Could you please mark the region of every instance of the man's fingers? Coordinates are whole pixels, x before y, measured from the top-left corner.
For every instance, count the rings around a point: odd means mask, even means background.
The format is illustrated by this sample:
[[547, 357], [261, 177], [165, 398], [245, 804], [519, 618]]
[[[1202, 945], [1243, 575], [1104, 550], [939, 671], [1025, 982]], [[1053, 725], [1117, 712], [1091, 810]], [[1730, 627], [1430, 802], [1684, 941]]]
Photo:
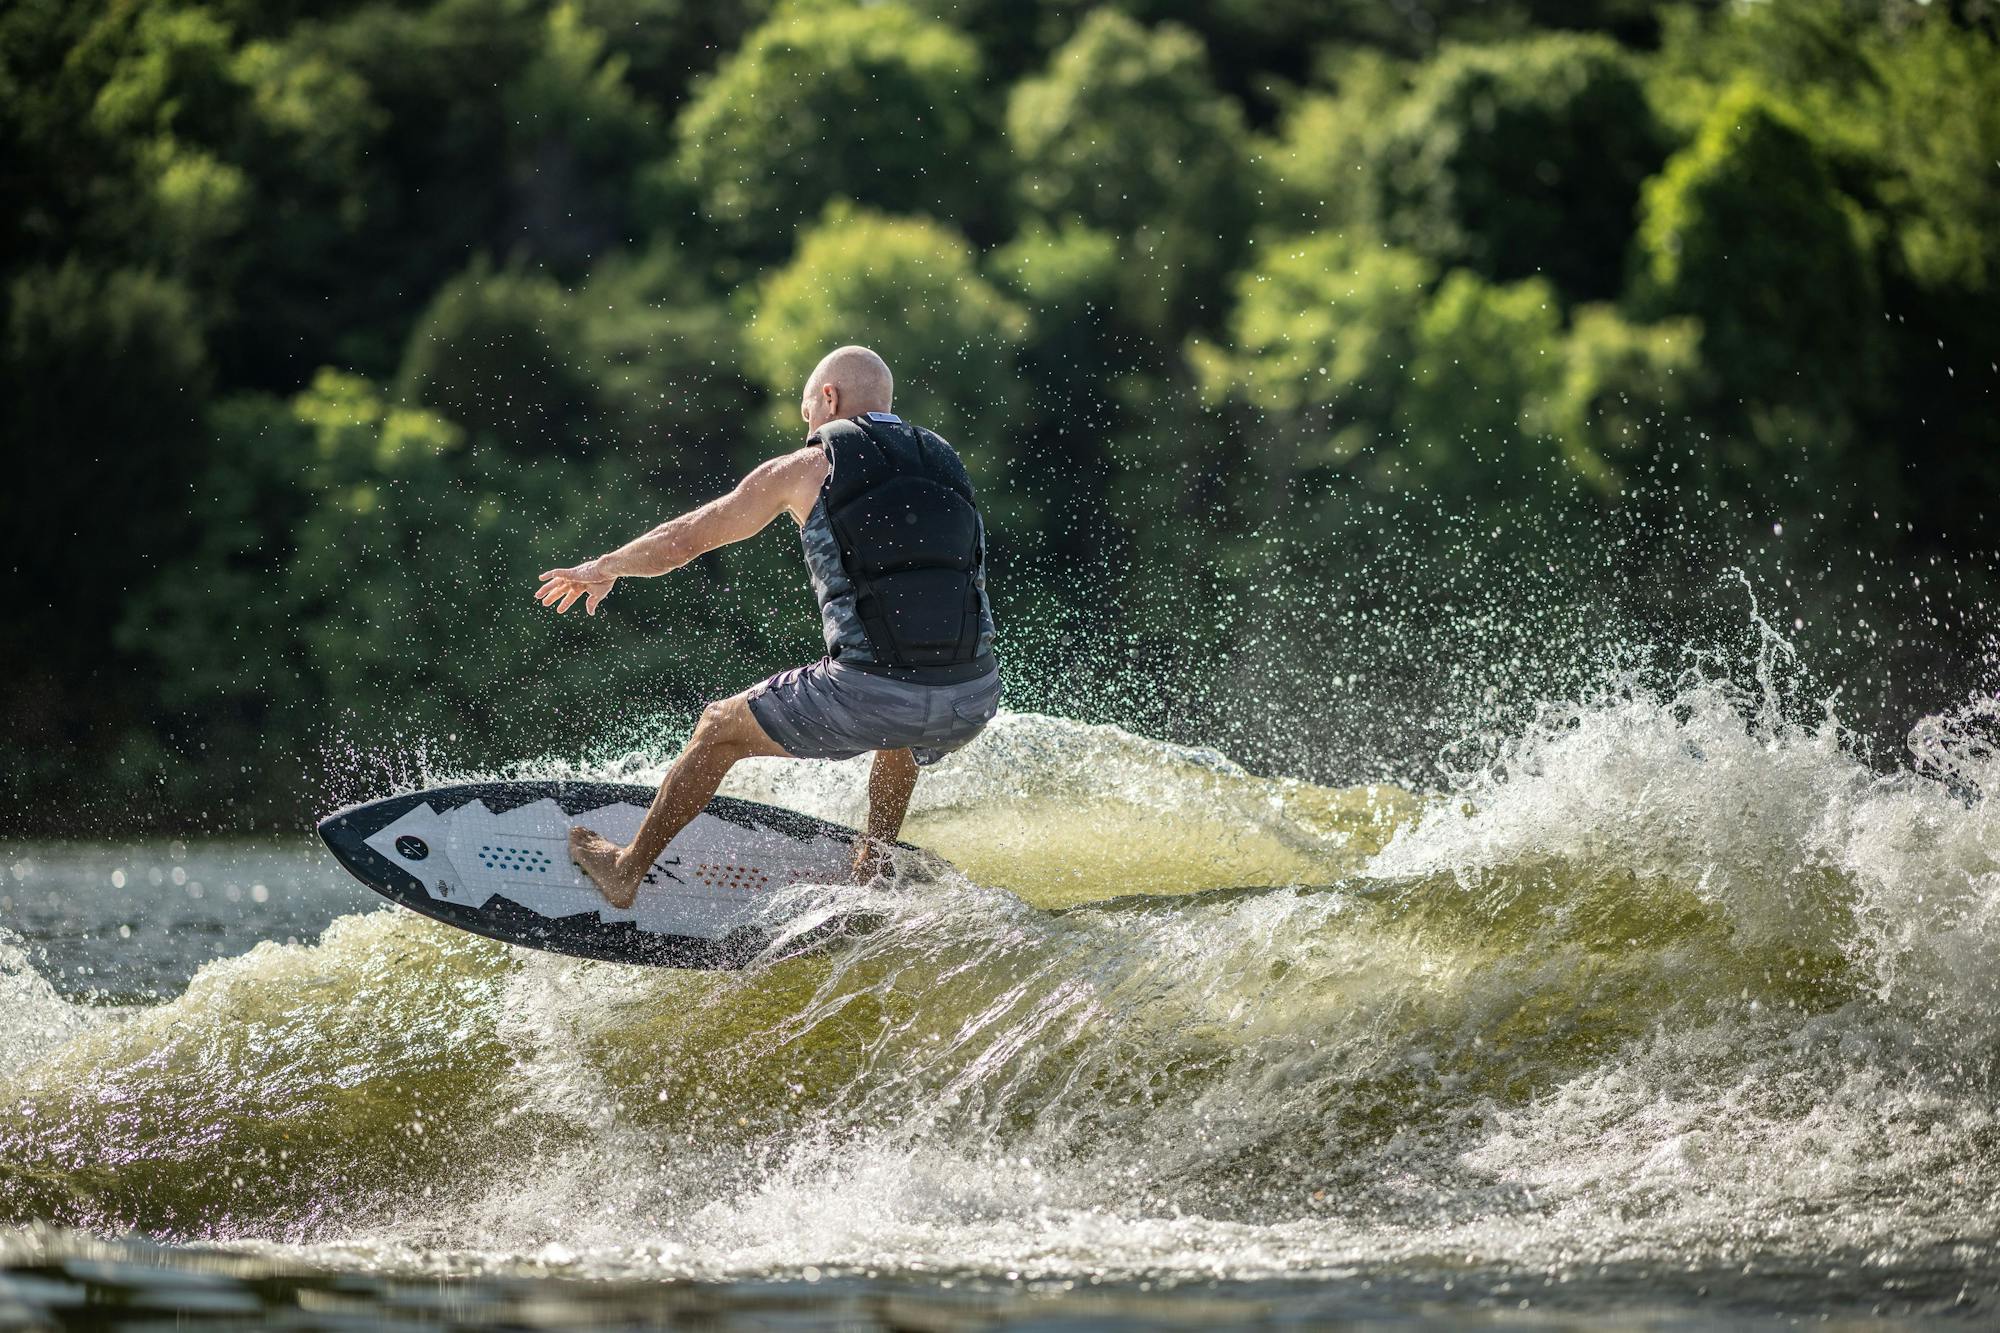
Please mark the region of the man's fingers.
[[578, 578], [574, 570], [557, 569], [543, 572], [540, 576], [542, 581], [534, 594], [536, 600], [543, 605], [552, 607], [559, 613], [565, 613], [579, 598], [584, 599], [586, 614], [594, 615], [598, 606], [614, 585], [616, 579], [584, 581]]

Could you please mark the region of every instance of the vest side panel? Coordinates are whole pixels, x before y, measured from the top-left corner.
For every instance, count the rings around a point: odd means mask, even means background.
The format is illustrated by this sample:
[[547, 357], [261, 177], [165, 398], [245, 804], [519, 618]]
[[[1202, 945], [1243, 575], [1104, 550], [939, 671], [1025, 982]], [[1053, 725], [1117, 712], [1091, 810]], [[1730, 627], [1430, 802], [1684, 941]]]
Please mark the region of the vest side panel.
[[823, 638], [829, 658], [857, 665], [874, 665], [875, 658], [857, 610], [855, 591], [827, 513], [827, 495], [841, 467], [843, 449], [837, 443], [825, 446], [833, 469], [799, 534], [813, 592], [821, 613]]

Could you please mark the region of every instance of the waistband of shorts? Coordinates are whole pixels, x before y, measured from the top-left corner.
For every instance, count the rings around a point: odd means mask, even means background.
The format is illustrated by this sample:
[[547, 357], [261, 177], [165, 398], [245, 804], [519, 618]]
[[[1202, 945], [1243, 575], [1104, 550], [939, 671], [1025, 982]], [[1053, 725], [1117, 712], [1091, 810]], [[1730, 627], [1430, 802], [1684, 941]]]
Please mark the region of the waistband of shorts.
[[968, 683], [998, 671], [997, 656], [990, 652], [968, 663], [903, 668], [831, 658], [835, 665], [908, 684], [932, 686], [947, 686]]

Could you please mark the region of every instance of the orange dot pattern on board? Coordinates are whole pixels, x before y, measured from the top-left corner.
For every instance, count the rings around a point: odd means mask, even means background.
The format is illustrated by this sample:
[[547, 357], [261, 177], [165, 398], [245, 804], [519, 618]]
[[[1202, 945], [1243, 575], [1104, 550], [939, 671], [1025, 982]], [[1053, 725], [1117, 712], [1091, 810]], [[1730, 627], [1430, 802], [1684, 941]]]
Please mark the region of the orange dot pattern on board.
[[755, 868], [729, 864], [699, 863], [692, 867], [695, 876], [710, 888], [725, 888], [759, 890], [768, 888], [771, 883], [770, 873]]

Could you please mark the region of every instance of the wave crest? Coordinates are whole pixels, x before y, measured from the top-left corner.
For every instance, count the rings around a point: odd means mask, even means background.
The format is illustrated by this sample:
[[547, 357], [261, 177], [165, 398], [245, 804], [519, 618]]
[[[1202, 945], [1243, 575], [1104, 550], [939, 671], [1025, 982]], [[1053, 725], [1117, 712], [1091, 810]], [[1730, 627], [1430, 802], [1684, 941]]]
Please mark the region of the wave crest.
[[[837, 1262], [1091, 1264], [1225, 1245], [1220, 1271], [1268, 1271], [1394, 1245], [1499, 1250], [1540, 1245], [1688, 1253], [1758, 1229], [1832, 1246], [1890, 1227], [1914, 1244], [1992, 1211], [2000, 841], [1983, 795], [1993, 771], [1988, 701], [1914, 729], [1908, 768], [1879, 774], [1851, 750], [1833, 720], [1787, 723], [1764, 700], [1697, 673], [1666, 694], [1624, 677], [1494, 743], [1451, 792], [1424, 797], [1386, 787], [1336, 790], [1256, 777], [1218, 755], [1055, 719], [1010, 715], [924, 786], [911, 831], [968, 872], [940, 890], [812, 889], [818, 909], [868, 914], [876, 930], [825, 952], [720, 975], [627, 969], [505, 949], [391, 910], [338, 920], [316, 947], [267, 945], [203, 970], [182, 997], [114, 1023], [78, 1022], [0, 1078], [0, 1182], [8, 1216], [216, 1238], [276, 1237], [433, 1255], [546, 1255], [553, 1244], [585, 1265], [707, 1272]], [[744, 770], [733, 790], [838, 818], [855, 814], [863, 767], [772, 763]]]

